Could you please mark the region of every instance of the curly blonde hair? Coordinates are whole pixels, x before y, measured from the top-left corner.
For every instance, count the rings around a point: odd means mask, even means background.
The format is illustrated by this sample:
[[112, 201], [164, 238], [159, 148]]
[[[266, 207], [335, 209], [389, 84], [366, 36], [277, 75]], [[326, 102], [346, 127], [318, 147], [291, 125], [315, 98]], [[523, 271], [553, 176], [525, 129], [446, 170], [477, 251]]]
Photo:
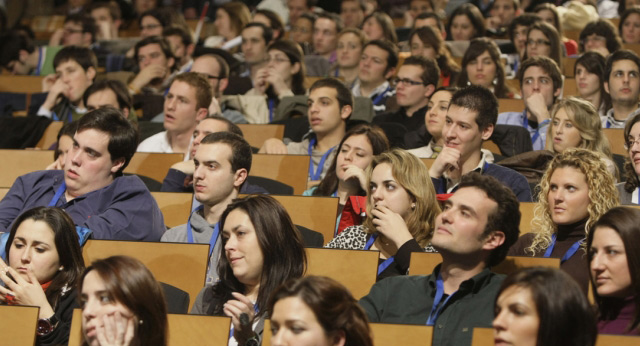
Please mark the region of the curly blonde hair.
[[538, 201], [535, 207], [532, 224], [536, 234], [530, 246], [525, 250], [534, 254], [543, 251], [550, 245], [552, 236], [557, 230], [557, 225], [553, 222], [547, 197], [550, 190], [550, 180], [556, 169], [566, 167], [575, 168], [585, 175], [588, 187], [588, 194], [590, 202], [587, 208], [589, 216], [585, 226], [585, 235], [587, 235], [590, 228], [600, 217], [610, 209], [620, 204], [618, 194], [614, 183], [614, 179], [607, 169], [606, 164], [601, 160], [600, 155], [590, 150], [578, 148], [571, 148], [557, 155], [550, 163], [539, 185]]
[[420, 159], [404, 150], [400, 149], [394, 149], [375, 156], [367, 171], [367, 194], [368, 198], [367, 209], [367, 217], [363, 223], [367, 233], [375, 233], [375, 228], [372, 214], [373, 204], [371, 201], [371, 189], [370, 185], [372, 173], [375, 167], [381, 164], [386, 163], [390, 165], [394, 179], [405, 189], [412, 199], [416, 206], [412, 211], [405, 221], [408, 229], [415, 240], [419, 243], [421, 247], [425, 247], [432, 237], [436, 216], [441, 212], [440, 207], [437, 201], [435, 189], [428, 174], [426, 166], [422, 163]]

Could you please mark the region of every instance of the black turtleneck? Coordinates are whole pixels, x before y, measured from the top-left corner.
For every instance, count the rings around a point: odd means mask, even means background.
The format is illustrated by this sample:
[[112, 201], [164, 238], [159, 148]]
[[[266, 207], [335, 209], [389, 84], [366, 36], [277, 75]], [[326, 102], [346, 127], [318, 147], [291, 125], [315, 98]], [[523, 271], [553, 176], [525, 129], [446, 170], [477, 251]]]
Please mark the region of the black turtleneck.
[[[572, 245], [586, 237], [585, 226], [587, 219], [582, 220], [572, 224], [558, 226], [556, 243], [550, 256], [552, 258], [562, 258]], [[561, 268], [577, 281], [584, 293], [587, 294], [589, 282], [589, 265], [587, 259], [586, 253], [582, 245], [579, 250], [570, 258], [561, 264]], [[517, 242], [510, 248], [508, 255], [517, 256], [531, 256], [531, 252], [525, 251], [532, 243], [536, 233], [527, 233], [519, 238]], [[533, 257], [544, 257], [546, 249], [533, 254]]]

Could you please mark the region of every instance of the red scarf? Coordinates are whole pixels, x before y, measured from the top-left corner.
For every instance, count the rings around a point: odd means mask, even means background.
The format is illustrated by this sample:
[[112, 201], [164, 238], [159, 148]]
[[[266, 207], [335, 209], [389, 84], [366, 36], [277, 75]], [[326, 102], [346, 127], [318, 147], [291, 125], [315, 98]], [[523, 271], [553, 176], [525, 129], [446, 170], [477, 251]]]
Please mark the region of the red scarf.
[[[7, 295], [6, 297], [6, 301], [7, 305], [18, 305], [15, 301], [15, 297], [12, 295]], [[51, 285], [52, 281], [50, 281], [43, 284], [41, 284], [41, 286], [44, 292], [46, 292], [47, 288]]]

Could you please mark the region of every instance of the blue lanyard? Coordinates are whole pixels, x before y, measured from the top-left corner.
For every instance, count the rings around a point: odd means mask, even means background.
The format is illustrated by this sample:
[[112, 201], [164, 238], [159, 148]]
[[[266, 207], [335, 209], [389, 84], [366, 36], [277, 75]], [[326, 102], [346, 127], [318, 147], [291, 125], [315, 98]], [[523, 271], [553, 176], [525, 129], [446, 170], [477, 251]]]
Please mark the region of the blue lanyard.
[[[234, 332], [234, 327], [232, 322], [231, 325], [229, 337], [230, 340], [233, 336]], [[257, 316], [259, 310], [257, 304], [254, 304], [254, 311], [255, 315], [253, 316]]]
[[457, 291], [447, 297], [444, 302], [440, 305], [442, 299], [444, 294], [444, 289], [442, 277], [439, 272], [436, 282], [436, 293], [429, 317], [426, 324], [430, 326], [434, 325], [437, 319], [443, 308], [447, 303], [455, 294]]
[[270, 124], [273, 120], [274, 113], [275, 101], [272, 99], [268, 99], [267, 102], [268, 102], [269, 116], [269, 122]]
[[[73, 121], [72, 112], [70, 109], [67, 115], [67, 122], [69, 123]], [[62, 121], [62, 119], [58, 117], [58, 115], [54, 112], [52, 112], [52, 117], [54, 121]]]
[[391, 91], [391, 86], [388, 86], [384, 91], [379, 94], [376, 98], [372, 100], [373, 105], [377, 105], [381, 102], [385, 95], [390, 89]]
[[[334, 148], [332, 148], [325, 152], [322, 156], [319, 163], [317, 168], [314, 171], [314, 165], [312, 157], [309, 165], [309, 172], [310, 180], [315, 181], [320, 179], [325, 162], [328, 156], [330, 155]], [[316, 142], [315, 138], [310, 140], [308, 148], [308, 153], [311, 157], [312, 153], [312, 149]]]
[[40, 47], [38, 47], [39, 54], [37, 67], [36, 68], [35, 75], [40, 76], [42, 67], [43, 53], [43, 49], [41, 45]]
[[[203, 210], [203, 206], [201, 204], [201, 206], [195, 209], [191, 214], [187, 223], [187, 242], [190, 243], [195, 243], [194, 239], [193, 232], [191, 224], [191, 218], [195, 212], [198, 212], [199, 210]], [[219, 223], [215, 223], [214, 231], [211, 238], [209, 243], [210, 245], [209, 253], [209, 257], [210, 257], [213, 251], [219, 236]]]
[[63, 181], [62, 185], [58, 188], [54, 196], [50, 202], [49, 201], [48, 207], [55, 207], [60, 198], [65, 191], [66, 189], [66, 182]]
[[[378, 266], [377, 276], [385, 270], [393, 263], [394, 263], [394, 257], [396, 256], [391, 256]], [[365, 250], [370, 250], [370, 249], [377, 238], [379, 234], [375, 233], [371, 235], [371, 236], [367, 241], [365, 245]]]
[[[526, 114], [527, 110], [525, 109], [523, 112], [523, 119], [524, 117], [523, 123], [523, 127], [527, 129], [529, 129], [528, 119]], [[539, 138], [540, 134], [539, 129], [540, 131], [540, 125], [536, 130], [536, 131], [532, 137], [532, 143], [535, 143], [538, 138]]]
[[[581, 244], [584, 240], [585, 239], [581, 239], [573, 244], [567, 251], [563, 256], [561, 259], [561, 264], [563, 263], [572, 257], [578, 250]], [[544, 255], [545, 258], [549, 258], [551, 255], [555, 246], [557, 235], [558, 234], [553, 234], [551, 243], [547, 249]]]
[[608, 119], [606, 122], [606, 128], [610, 128], [611, 125]]
[[336, 78], [339, 77], [339, 67], [336, 67], [335, 73], [334, 77], [335, 76]]

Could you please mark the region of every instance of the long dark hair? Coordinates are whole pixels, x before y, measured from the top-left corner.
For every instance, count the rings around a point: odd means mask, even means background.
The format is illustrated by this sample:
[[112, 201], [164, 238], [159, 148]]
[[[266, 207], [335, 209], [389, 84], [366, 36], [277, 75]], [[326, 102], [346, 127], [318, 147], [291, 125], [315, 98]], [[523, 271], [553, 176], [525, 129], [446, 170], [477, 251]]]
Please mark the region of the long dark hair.
[[[292, 222], [289, 215], [281, 204], [272, 197], [265, 195], [253, 195], [234, 200], [223, 213], [220, 220], [221, 228], [224, 229], [226, 219], [231, 212], [237, 209], [244, 211], [249, 217], [253, 225], [264, 260], [261, 274], [257, 302], [258, 312], [257, 317], [265, 315], [269, 296], [281, 283], [289, 279], [302, 277], [306, 269], [307, 260], [301, 235]], [[245, 286], [234, 275], [226, 255], [221, 255], [217, 268], [220, 280], [213, 288], [215, 296], [219, 297], [218, 302], [213, 309], [213, 315], [223, 315], [223, 306], [228, 300], [233, 299], [232, 292], [244, 292]]]
[[6, 244], [5, 251], [8, 259], [17, 230], [25, 220], [41, 221], [47, 224], [54, 234], [54, 240], [60, 263], [62, 269], [56, 273], [45, 293], [47, 300], [54, 310], [64, 290], [74, 288], [84, 268], [84, 263], [79, 242], [79, 238], [76, 232], [74, 222], [62, 209], [54, 207], [37, 207], [26, 211], [15, 220], [12, 227]]
[[[627, 154], [625, 159], [624, 170], [624, 175], [626, 179], [624, 187], [625, 191], [632, 193], [636, 188], [640, 186], [640, 180], [637, 173], [636, 173], [634, 164], [630, 157], [629, 150], [630, 152], [631, 148], [627, 148]], [[640, 122], [640, 113], [627, 120], [624, 130], [624, 137], [625, 143], [628, 143], [630, 134], [632, 128], [636, 123]]]
[[[338, 154], [342, 148], [343, 143], [351, 136], [360, 135], [365, 135], [372, 147], [373, 155], [378, 155], [389, 149], [389, 143], [387, 137], [381, 129], [375, 125], [361, 124], [350, 129], [343, 138], [337, 148], [338, 152], [337, 152], [331, 165], [325, 176], [319, 184], [317, 188], [313, 193], [314, 196], [330, 196], [337, 190], [339, 181], [338, 181], [336, 169]], [[360, 189], [358, 195], [362, 196], [366, 195], [366, 191]]]
[[[624, 245], [628, 268], [631, 279], [631, 283], [635, 308], [633, 318], [626, 330], [631, 331], [640, 332], [640, 245], [637, 240], [640, 239], [640, 210], [629, 207], [616, 207], [611, 209], [600, 218], [592, 227], [587, 238], [587, 249], [590, 250], [593, 242], [594, 235], [598, 228], [609, 228], [614, 230], [620, 237]], [[593, 290], [594, 297], [598, 306], [600, 319], [608, 320], [616, 318], [620, 308], [621, 308], [620, 299], [600, 296], [597, 292], [594, 282], [594, 278], [591, 276], [591, 283]], [[593, 257], [593, 252], [589, 251], [587, 257], [590, 264]]]
[[447, 40], [453, 40], [451, 30], [451, 26], [455, 17], [458, 16], [463, 15], [467, 17], [473, 26], [476, 32], [473, 38], [482, 37], [485, 35], [486, 28], [483, 16], [479, 9], [474, 5], [470, 3], [464, 3], [456, 8], [451, 15], [448, 23], [446, 28], [447, 36]]
[[168, 327], [167, 312], [163, 288], [155, 279], [153, 275], [139, 260], [126, 256], [114, 256], [94, 261], [85, 271], [80, 280], [79, 284], [80, 292], [88, 272], [95, 271], [104, 283], [106, 292], [116, 301], [121, 303], [129, 309], [142, 323], [137, 324], [136, 334], [133, 339], [137, 341], [136, 345], [167, 345], [168, 341], [167, 334]]
[[431, 27], [426, 26], [412, 30], [409, 37], [409, 41], [410, 45], [414, 36], [417, 35], [420, 40], [425, 44], [429, 45], [436, 51], [437, 57], [435, 59], [444, 76], [452, 76], [452, 82], [460, 72], [460, 68], [452, 57], [441, 36]]
[[[563, 66], [562, 59], [564, 51], [562, 47], [563, 43], [561, 37], [559, 33], [554, 27], [549, 24], [545, 22], [540, 21], [530, 26], [527, 31], [527, 40], [529, 39], [529, 35], [533, 30], [537, 30], [541, 32], [548, 39], [550, 48], [550, 52], [549, 57], [556, 62], [559, 66]], [[523, 61], [530, 57], [529, 56], [525, 44], [525, 51]]]
[[302, 300], [306, 306], [310, 308], [327, 336], [331, 336], [343, 331], [345, 338], [345, 345], [373, 346], [373, 344], [367, 316], [363, 309], [358, 305], [356, 300], [344, 286], [336, 281], [327, 277], [315, 276], [308, 276], [303, 278], [289, 280], [283, 284], [272, 294], [268, 307], [269, 315], [273, 317], [274, 306], [280, 300], [290, 297], [296, 297]]
[[[300, 67], [298, 72], [292, 75], [291, 89], [294, 95], [303, 95], [307, 92], [304, 86], [304, 80], [306, 73], [305, 64], [303, 60], [304, 54], [301, 47], [294, 41], [287, 39], [281, 39], [272, 43], [267, 47], [267, 51], [276, 50], [283, 52], [287, 56], [290, 61], [291, 65], [298, 63]], [[271, 85], [268, 89], [274, 89]]]
[[496, 297], [496, 301], [504, 291], [513, 286], [528, 289], [535, 304], [539, 320], [539, 326], [537, 340], [537, 346], [594, 346], [597, 335], [596, 318], [584, 294], [577, 283], [569, 275], [558, 269], [533, 267], [520, 270], [508, 276], [503, 282]]
[[600, 89], [601, 105], [596, 106], [598, 111], [604, 103], [604, 109], [607, 110], [611, 108], [611, 98], [609, 93], [605, 92], [604, 86], [605, 78], [608, 79], [608, 75], [606, 78], [604, 75], [606, 61], [604, 57], [599, 53], [595, 52], [586, 52], [577, 59], [574, 68], [574, 75], [576, 75], [576, 71], [578, 67], [578, 65], [582, 65], [588, 72], [594, 74], [598, 77], [599, 81]]
[[494, 86], [494, 93], [497, 98], [507, 98], [511, 97], [512, 92], [505, 82], [505, 74], [503, 66], [500, 59], [500, 51], [495, 41], [489, 39], [485, 37], [480, 37], [472, 40], [462, 59], [462, 66], [460, 74], [457, 79], [457, 86], [461, 88], [466, 87], [469, 80], [466, 68], [468, 64], [486, 51], [488, 52], [492, 60], [496, 66], [496, 83]]

